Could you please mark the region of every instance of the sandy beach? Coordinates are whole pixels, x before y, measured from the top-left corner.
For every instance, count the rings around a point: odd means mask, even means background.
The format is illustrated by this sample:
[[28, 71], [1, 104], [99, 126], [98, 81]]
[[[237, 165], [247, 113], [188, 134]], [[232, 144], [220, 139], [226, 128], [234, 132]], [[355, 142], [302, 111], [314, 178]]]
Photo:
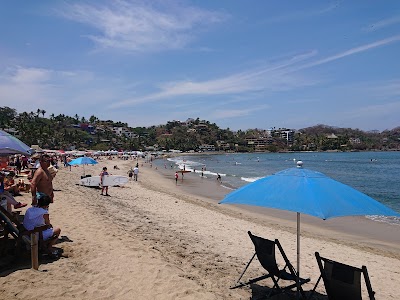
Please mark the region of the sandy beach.
[[[256, 299], [262, 288], [257, 289], [245, 288], [230, 290], [229, 286], [236, 280], [253, 253], [253, 246], [247, 234], [248, 229], [259, 236], [271, 239], [278, 238], [292, 263], [296, 265], [296, 254], [295, 215], [276, 211], [244, 210], [239, 207], [218, 204], [225, 193], [229, 192], [214, 182], [201, 182], [200, 178], [188, 175], [176, 185], [173, 176], [174, 171], [150, 168], [149, 164], [140, 162], [139, 182], [132, 181], [121, 187], [111, 187], [109, 191], [111, 197], [101, 196], [100, 190], [76, 185], [83, 172], [82, 167], [73, 167], [72, 170], [61, 168], [54, 180], [55, 201], [50, 208], [51, 222], [62, 229], [61, 235], [68, 238], [56, 245], [64, 250], [63, 257], [53, 261], [42, 261], [38, 271], [30, 269], [29, 253], [16, 264], [8, 264], [9, 256], [3, 257], [0, 281], [0, 299]], [[313, 253], [318, 250], [321, 255], [348, 264], [360, 267], [366, 264], [377, 299], [398, 299], [400, 294], [400, 241], [398, 228], [366, 222], [364, 218], [338, 219], [333, 223], [323, 223], [305, 216], [302, 218], [301, 257], [301, 276], [311, 278], [311, 282], [303, 286], [306, 291], [311, 290], [319, 276], [319, 270]], [[98, 175], [103, 166], [107, 166], [110, 173], [125, 175], [135, 161], [101, 160], [98, 165], [84, 167], [87, 174]], [[256, 260], [249, 270], [249, 275], [260, 275], [262, 271]], [[23, 194], [17, 201], [30, 203], [30, 194]], [[317, 289], [318, 293], [326, 294], [322, 282]], [[261, 286], [272, 286], [270, 280], [257, 283]], [[118, 165], [120, 170], [113, 170], [113, 165]]]

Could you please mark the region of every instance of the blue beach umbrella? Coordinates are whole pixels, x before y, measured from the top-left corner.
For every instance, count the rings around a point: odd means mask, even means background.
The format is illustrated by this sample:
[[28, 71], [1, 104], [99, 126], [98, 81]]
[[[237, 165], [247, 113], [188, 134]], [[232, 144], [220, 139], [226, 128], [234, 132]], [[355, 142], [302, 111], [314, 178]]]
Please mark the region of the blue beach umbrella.
[[4, 131], [0, 130], [0, 155], [22, 154], [30, 156], [31, 155], [35, 152], [34, 150], [24, 143], [17, 138]]
[[290, 168], [276, 173], [270, 176], [262, 178], [230, 193], [219, 204], [240, 204], [270, 208], [296, 212], [297, 214], [297, 269], [299, 275], [300, 255], [300, 212], [323, 219], [327, 219], [346, 216], [369, 215], [395, 216], [400, 218], [400, 214], [382, 204], [370, 197], [346, 185], [332, 179], [322, 173], [302, 168], [302, 162], [298, 161], [298, 168]]
[[[89, 157], [83, 156], [84, 157], [80, 157], [73, 160], [68, 163], [70, 165], [83, 165], [83, 169], [84, 169], [84, 165], [93, 165], [98, 163], [97, 161]], [[85, 176], [85, 172], [84, 170], [84, 174]]]

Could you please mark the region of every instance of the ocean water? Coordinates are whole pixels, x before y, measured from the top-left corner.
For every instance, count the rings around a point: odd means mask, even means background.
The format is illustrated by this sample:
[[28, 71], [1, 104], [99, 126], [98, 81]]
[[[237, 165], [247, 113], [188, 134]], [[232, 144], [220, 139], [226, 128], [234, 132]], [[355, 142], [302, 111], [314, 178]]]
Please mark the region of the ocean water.
[[[170, 164], [193, 171], [200, 177], [203, 169], [203, 177], [212, 180], [216, 180], [217, 174], [221, 175], [223, 185], [228, 189], [234, 190], [248, 183], [282, 170], [296, 166], [297, 161], [303, 161], [303, 167], [309, 169], [321, 172], [334, 179], [350, 186], [364, 193], [400, 213], [400, 152], [306, 152], [308, 153], [251, 153], [217, 154], [213, 155], [207, 154], [198, 154], [191, 156], [186, 155], [168, 159]], [[368, 217], [377, 221], [400, 224], [400, 218], [387, 218], [376, 216]]]

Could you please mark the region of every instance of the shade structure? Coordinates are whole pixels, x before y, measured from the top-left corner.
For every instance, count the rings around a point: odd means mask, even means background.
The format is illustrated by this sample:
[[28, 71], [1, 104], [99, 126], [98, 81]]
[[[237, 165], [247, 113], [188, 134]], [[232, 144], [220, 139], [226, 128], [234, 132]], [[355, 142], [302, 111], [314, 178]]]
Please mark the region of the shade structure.
[[93, 165], [98, 163], [97, 161], [89, 157], [83, 156], [84, 157], [80, 157], [73, 160], [68, 163], [70, 165], [83, 165], [84, 174], [85, 176], [85, 172], [84, 165], [89, 165], [87, 164]]
[[400, 217], [400, 214], [389, 208], [365, 194], [364, 194], [349, 186], [334, 180], [320, 172], [315, 171], [302, 168], [302, 163], [298, 162], [299, 166], [296, 168], [290, 168], [260, 179], [228, 194], [219, 204], [240, 204], [292, 211], [297, 213], [297, 270], [300, 277], [300, 212], [323, 219], [328, 219], [336, 217], [363, 215], [376, 215]]
[[0, 130], [0, 155], [6, 155], [19, 154], [28, 155], [28, 156], [32, 155], [35, 151], [28, 146], [17, 138], [8, 133], [4, 131]]

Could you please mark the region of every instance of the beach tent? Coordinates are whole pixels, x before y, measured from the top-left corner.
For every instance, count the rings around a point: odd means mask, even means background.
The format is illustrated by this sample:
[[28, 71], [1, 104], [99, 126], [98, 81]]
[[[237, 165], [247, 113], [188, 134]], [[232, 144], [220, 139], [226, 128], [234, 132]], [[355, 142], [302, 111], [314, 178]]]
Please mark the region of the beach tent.
[[368, 215], [376, 215], [400, 217], [400, 214], [396, 212], [370, 197], [346, 185], [334, 180], [319, 172], [302, 168], [303, 162], [297, 161], [297, 168], [290, 168], [260, 179], [228, 194], [219, 204], [240, 204], [264, 207], [296, 212], [297, 214], [297, 273], [300, 278], [300, 214], [302, 213], [317, 217], [325, 220], [331, 218], [347, 216]]

